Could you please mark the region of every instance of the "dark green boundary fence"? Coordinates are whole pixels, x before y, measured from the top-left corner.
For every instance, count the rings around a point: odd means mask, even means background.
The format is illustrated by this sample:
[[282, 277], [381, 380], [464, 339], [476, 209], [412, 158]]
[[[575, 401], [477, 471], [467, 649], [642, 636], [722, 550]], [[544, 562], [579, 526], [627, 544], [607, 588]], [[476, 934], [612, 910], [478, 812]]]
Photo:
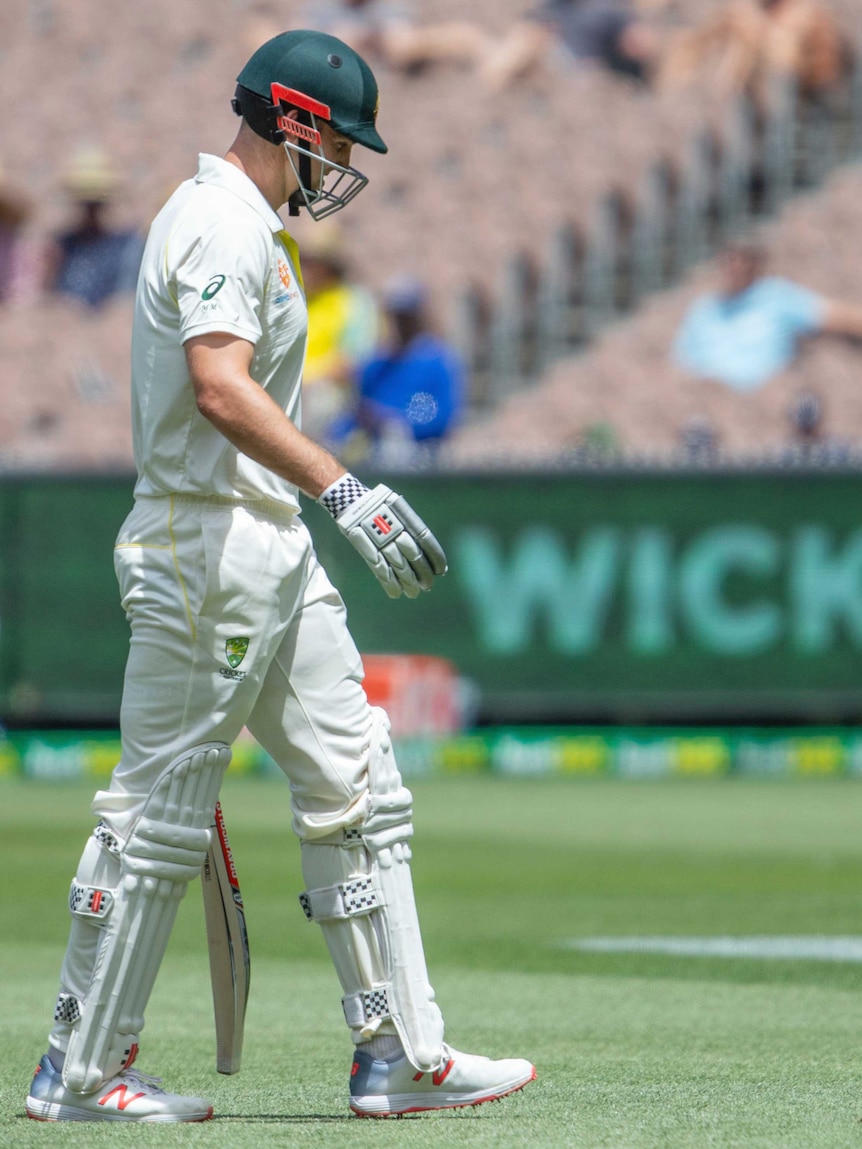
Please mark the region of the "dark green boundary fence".
[[[325, 514], [312, 504], [305, 514], [322, 559], [347, 602], [352, 630], [362, 652], [419, 652], [447, 657], [479, 691], [481, 718], [490, 722], [857, 722], [862, 712], [862, 548], [858, 472], [627, 472], [558, 475], [402, 476], [391, 480], [434, 526], [450, 557], [450, 572], [429, 595], [390, 602]], [[5, 479], [0, 488], [0, 718], [11, 726], [110, 724], [116, 722], [128, 636], [114, 581], [111, 545], [131, 502], [131, 479], [89, 477]]]

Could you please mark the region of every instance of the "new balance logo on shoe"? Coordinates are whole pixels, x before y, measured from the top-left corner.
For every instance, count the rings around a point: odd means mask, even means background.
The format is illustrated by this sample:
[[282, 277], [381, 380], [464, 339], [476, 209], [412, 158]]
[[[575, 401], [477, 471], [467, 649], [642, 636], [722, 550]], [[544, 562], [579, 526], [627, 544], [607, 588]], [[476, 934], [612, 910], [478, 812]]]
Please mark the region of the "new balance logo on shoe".
[[128, 1092], [128, 1086], [120, 1084], [99, 1099], [98, 1104], [101, 1106], [111, 1108], [108, 1104], [116, 1095], [116, 1107], [118, 1111], [123, 1111], [136, 1100], [146, 1096], [143, 1092], [136, 1093], [131, 1096], [127, 1096]]
[[[450, 1058], [445, 1065], [432, 1073], [432, 1081], [435, 1086], [440, 1086], [445, 1080], [454, 1064], [454, 1059]], [[426, 1075], [421, 1071], [414, 1075], [413, 1080], [418, 1082]]]

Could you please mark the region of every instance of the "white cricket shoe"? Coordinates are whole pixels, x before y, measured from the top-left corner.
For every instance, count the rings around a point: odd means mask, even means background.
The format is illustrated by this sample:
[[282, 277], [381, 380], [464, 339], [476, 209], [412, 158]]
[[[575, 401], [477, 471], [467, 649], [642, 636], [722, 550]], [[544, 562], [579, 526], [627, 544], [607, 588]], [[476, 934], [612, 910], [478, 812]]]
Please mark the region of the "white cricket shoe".
[[522, 1059], [491, 1060], [485, 1057], [461, 1053], [444, 1044], [444, 1060], [440, 1069], [431, 1073], [420, 1072], [403, 1056], [391, 1062], [375, 1059], [358, 1047], [355, 1052], [350, 1084], [350, 1107], [357, 1116], [380, 1117], [406, 1113], [477, 1105], [501, 1098], [522, 1088], [536, 1077], [536, 1070], [530, 1062]]
[[59, 1073], [46, 1054], [37, 1067], [26, 1103], [27, 1116], [35, 1120], [52, 1121], [198, 1122], [210, 1119], [213, 1113], [212, 1106], [202, 1099], [169, 1093], [157, 1086], [159, 1080], [131, 1069], [123, 1070], [92, 1093], [80, 1094], [66, 1089]]

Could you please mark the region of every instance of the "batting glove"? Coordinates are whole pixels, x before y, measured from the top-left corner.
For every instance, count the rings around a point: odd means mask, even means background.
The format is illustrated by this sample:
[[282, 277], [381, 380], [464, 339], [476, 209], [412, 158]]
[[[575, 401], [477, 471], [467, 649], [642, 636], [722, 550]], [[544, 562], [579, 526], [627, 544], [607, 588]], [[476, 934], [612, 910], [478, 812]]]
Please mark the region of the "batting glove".
[[445, 553], [434, 535], [403, 497], [381, 484], [370, 490], [351, 474], [345, 474], [317, 499], [332, 515], [339, 528], [365, 560], [389, 597], [396, 598], [403, 593], [413, 599], [423, 590], [429, 590], [435, 577], [445, 574], [448, 568]]

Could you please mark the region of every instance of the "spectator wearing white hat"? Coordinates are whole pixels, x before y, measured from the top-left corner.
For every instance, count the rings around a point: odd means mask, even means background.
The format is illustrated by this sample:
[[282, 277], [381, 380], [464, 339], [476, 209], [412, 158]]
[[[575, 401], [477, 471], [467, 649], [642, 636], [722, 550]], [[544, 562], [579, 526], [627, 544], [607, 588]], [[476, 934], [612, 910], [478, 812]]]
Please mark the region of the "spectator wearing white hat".
[[68, 229], [54, 236], [49, 263], [47, 288], [58, 293], [71, 296], [92, 307], [98, 307], [117, 294], [134, 291], [143, 251], [143, 239], [135, 230], [113, 227], [109, 221], [110, 206], [119, 190], [119, 178], [105, 154], [98, 148], [86, 148], [75, 154], [67, 170], [64, 186], [74, 205], [75, 215]]

